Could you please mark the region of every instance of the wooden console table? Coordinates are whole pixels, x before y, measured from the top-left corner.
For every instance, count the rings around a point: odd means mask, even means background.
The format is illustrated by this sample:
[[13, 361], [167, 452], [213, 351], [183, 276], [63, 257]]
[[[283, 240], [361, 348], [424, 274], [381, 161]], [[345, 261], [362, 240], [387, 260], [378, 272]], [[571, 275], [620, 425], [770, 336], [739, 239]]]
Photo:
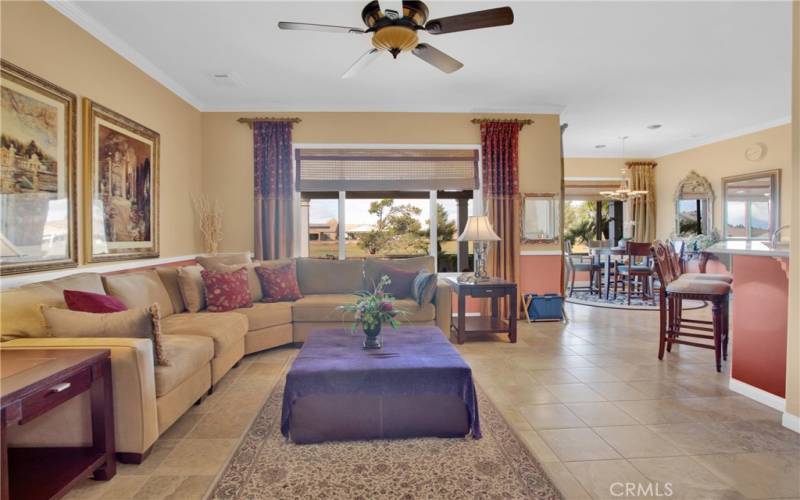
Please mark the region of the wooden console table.
[[[98, 349], [0, 349], [0, 388], [1, 462], [2, 500], [35, 500], [61, 497], [76, 483], [91, 473], [98, 480], [110, 480], [116, 473], [110, 351]], [[23, 425], [74, 397], [90, 390], [91, 404], [91, 422], [93, 445], [88, 447], [7, 448], [7, 428], [13, 425]], [[65, 422], [64, 425], [81, 425], [81, 422]]]
[[[463, 344], [465, 336], [474, 333], [508, 333], [511, 344], [517, 342], [517, 317], [515, 313], [518, 309], [517, 300], [518, 295], [516, 283], [497, 278], [491, 278], [486, 281], [476, 283], [470, 282], [459, 282], [456, 278], [443, 278], [450, 287], [458, 296], [458, 311], [456, 323], [454, 323], [451, 315], [451, 330], [455, 332], [458, 344]], [[491, 298], [491, 316], [466, 316], [466, 296], [478, 298]], [[502, 297], [508, 297], [510, 314], [507, 320], [500, 317], [498, 299]]]

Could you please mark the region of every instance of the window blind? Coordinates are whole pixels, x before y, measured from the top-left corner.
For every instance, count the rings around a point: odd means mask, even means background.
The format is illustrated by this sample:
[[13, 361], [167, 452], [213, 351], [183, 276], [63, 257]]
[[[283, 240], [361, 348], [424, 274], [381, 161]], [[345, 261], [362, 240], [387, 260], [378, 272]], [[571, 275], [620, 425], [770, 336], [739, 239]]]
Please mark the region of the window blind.
[[478, 151], [469, 149], [318, 149], [299, 148], [295, 150], [296, 168], [296, 190], [301, 191], [344, 191], [473, 190], [478, 188]]

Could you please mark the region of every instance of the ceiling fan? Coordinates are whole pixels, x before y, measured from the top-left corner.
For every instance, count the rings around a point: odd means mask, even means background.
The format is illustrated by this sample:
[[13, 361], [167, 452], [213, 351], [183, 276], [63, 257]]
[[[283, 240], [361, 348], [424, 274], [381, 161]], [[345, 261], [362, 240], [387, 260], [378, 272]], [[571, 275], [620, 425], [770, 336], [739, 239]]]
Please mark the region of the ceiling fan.
[[446, 73], [451, 73], [463, 67], [462, 63], [441, 51], [426, 43], [420, 43], [417, 31], [423, 30], [430, 34], [435, 35], [507, 25], [512, 24], [514, 19], [511, 7], [502, 7], [428, 20], [428, 7], [420, 0], [373, 0], [364, 7], [361, 16], [367, 29], [352, 27], [290, 22], [278, 22], [279, 29], [288, 30], [300, 30], [358, 34], [372, 33], [372, 48], [357, 59], [353, 65], [343, 74], [342, 78], [352, 78], [377, 57], [381, 51], [388, 51], [395, 59], [401, 52], [410, 51], [419, 58]]

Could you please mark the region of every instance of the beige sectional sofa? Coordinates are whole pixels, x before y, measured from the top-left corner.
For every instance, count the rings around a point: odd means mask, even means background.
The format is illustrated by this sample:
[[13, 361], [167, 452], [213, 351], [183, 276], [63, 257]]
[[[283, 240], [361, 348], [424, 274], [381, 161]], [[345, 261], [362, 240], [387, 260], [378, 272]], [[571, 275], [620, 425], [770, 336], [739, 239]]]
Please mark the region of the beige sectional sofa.
[[[287, 344], [303, 342], [311, 330], [327, 327], [341, 327], [354, 318], [337, 310], [337, 306], [355, 301], [355, 292], [366, 288], [383, 262], [368, 260], [343, 261], [299, 258], [296, 262], [299, 286], [304, 297], [296, 302], [256, 303], [251, 307], [227, 312], [188, 312], [178, 281], [178, 267], [167, 266], [101, 276], [95, 273], [83, 273], [6, 290], [0, 294], [0, 330], [3, 349], [106, 348], [111, 350], [117, 451], [120, 461], [138, 463], [145, 458], [153, 443], [184, 413], [204, 396], [244, 355]], [[170, 366], [154, 366], [152, 342], [147, 338], [50, 338], [40, 310], [40, 304], [64, 307], [63, 290], [76, 290], [113, 295], [130, 307], [146, 306], [158, 303], [161, 314], [162, 345]], [[8, 442], [18, 446], [57, 445], [84, 445], [92, 442], [88, 419], [88, 396], [75, 398], [58, 409], [25, 426], [10, 428]], [[405, 312], [402, 320], [408, 324], [436, 324], [448, 332], [451, 314], [449, 291], [441, 282], [437, 287], [434, 302], [420, 306], [412, 299], [397, 300], [396, 306]], [[390, 265], [407, 270], [433, 269], [433, 257], [393, 260]]]

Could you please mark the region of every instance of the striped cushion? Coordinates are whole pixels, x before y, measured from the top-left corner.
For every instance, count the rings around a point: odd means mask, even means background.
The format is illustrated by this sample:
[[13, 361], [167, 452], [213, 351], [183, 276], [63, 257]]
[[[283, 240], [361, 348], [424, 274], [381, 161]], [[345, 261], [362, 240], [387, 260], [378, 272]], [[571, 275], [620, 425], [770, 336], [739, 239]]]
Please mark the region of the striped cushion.
[[437, 274], [433, 273], [429, 273], [425, 270], [421, 270], [414, 279], [412, 285], [412, 298], [420, 305], [426, 304], [431, 302], [436, 290], [437, 278]]

